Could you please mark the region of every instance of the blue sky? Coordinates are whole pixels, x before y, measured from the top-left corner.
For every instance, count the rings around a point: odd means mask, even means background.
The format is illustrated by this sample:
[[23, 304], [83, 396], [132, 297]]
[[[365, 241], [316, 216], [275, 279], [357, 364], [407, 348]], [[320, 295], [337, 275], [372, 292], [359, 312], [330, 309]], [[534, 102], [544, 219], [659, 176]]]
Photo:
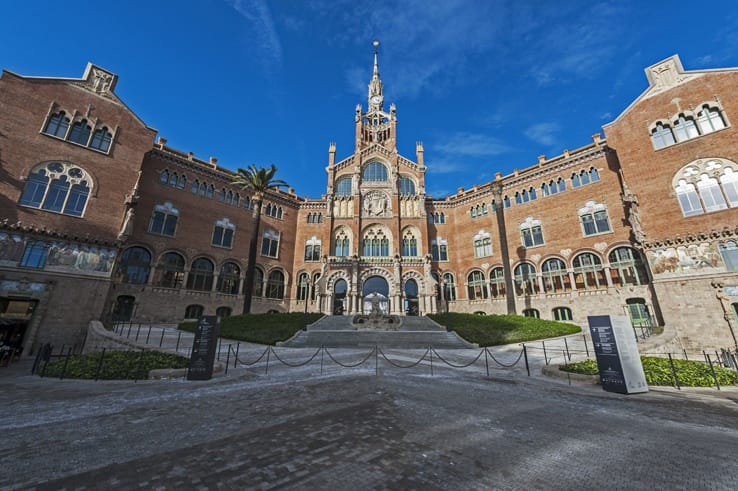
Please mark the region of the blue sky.
[[644, 68], [678, 52], [686, 69], [738, 67], [738, 6], [732, 1], [607, 2], [564, 0], [410, 0], [406, 1], [310, 0], [129, 0], [121, 2], [80, 1], [28, 1], [4, 4], [0, 28], [0, 67], [25, 75], [80, 77], [88, 60], [119, 74], [117, 93], [146, 122], [167, 139], [169, 145], [206, 160], [214, 155], [224, 167], [277, 164], [280, 174], [301, 196], [318, 197], [325, 192], [328, 142], [335, 141], [339, 160], [354, 152], [354, 108], [358, 102], [366, 108], [367, 86], [371, 75], [373, 38], [380, 39], [380, 69], [387, 103], [397, 104], [399, 152], [414, 161], [416, 141], [424, 141], [427, 191], [437, 198], [491, 180], [496, 172], [507, 173], [533, 165], [541, 153], [550, 156], [583, 146], [647, 87]]

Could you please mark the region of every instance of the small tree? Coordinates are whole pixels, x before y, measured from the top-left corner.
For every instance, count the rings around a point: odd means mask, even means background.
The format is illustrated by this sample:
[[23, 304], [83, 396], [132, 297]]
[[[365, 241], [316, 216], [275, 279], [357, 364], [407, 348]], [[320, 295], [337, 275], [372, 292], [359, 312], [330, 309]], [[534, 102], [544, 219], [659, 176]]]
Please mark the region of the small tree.
[[288, 187], [287, 183], [280, 179], [274, 179], [277, 169], [273, 163], [270, 168], [258, 168], [252, 164], [247, 169], [239, 168], [232, 183], [244, 190], [250, 190], [252, 195], [254, 226], [250, 240], [244, 289], [243, 315], [250, 313], [256, 264], [256, 258], [259, 235], [263, 197], [269, 189], [277, 189], [281, 187]]

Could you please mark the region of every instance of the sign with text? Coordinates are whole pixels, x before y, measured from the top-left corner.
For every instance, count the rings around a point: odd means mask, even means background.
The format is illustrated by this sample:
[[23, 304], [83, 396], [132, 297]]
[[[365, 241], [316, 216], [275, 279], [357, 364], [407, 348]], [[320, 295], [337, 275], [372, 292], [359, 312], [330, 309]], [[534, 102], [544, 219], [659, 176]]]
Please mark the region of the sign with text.
[[218, 327], [217, 316], [213, 315], [200, 317], [195, 334], [188, 370], [187, 380], [210, 380], [212, 376], [219, 331]]
[[625, 394], [647, 392], [648, 388], [645, 378], [634, 332], [628, 316], [620, 316], [602, 315], [600, 316], [588, 316], [588, 321], [600, 375], [600, 380], [604, 390]]

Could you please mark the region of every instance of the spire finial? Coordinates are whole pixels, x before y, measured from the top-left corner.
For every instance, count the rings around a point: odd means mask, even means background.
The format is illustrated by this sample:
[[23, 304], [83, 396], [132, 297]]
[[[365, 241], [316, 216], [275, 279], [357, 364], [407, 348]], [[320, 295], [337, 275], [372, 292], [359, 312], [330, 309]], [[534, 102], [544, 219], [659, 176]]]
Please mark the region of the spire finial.
[[378, 60], [378, 48], [380, 44], [380, 42], [379, 41], [375, 39], [372, 43], [374, 47], [374, 62], [373, 75], [373, 79], [378, 79], [379, 77]]

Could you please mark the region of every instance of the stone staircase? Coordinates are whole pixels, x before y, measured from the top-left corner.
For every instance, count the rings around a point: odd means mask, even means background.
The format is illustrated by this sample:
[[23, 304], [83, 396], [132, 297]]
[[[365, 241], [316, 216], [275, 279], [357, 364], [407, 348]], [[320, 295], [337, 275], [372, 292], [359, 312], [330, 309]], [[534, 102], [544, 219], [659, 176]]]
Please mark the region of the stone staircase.
[[318, 348], [322, 346], [329, 348], [372, 348], [376, 346], [384, 348], [409, 349], [425, 349], [431, 346], [437, 349], [463, 349], [476, 348], [477, 346], [466, 341], [453, 332], [447, 332], [445, 328], [424, 317], [400, 317], [399, 329], [390, 331], [367, 329], [362, 329], [360, 325], [353, 325], [351, 316], [325, 316], [315, 323], [307, 327], [307, 331], [300, 331], [292, 338], [280, 344], [280, 346], [292, 348]]

